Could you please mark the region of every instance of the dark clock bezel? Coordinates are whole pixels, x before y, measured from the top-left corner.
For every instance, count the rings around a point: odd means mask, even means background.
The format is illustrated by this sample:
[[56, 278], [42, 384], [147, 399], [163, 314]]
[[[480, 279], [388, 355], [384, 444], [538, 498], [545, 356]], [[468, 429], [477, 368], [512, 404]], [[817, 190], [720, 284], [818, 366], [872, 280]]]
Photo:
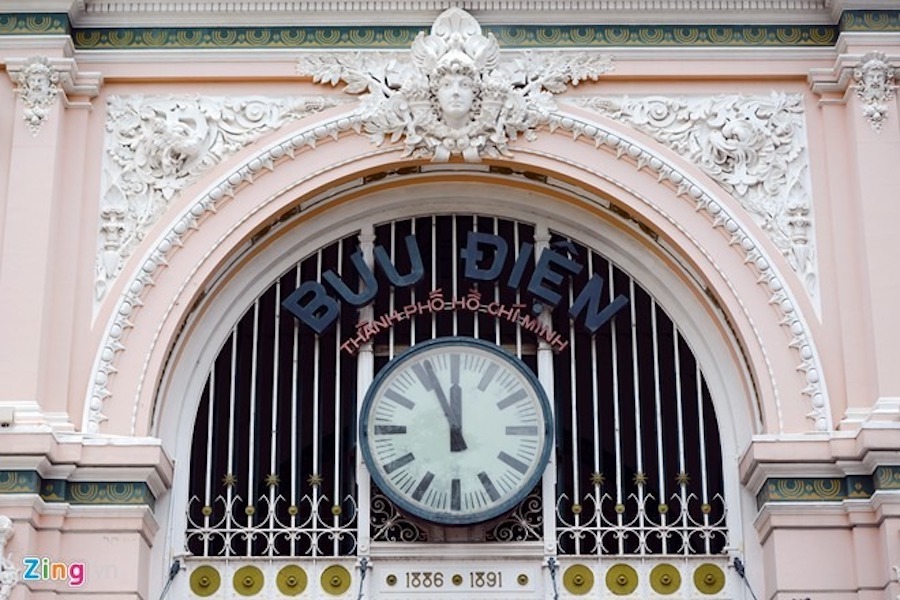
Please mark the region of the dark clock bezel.
[[[528, 495], [541, 480], [548, 464], [553, 443], [553, 415], [548, 397], [537, 377], [519, 358], [497, 345], [480, 339], [456, 336], [448, 336], [417, 343], [395, 357], [375, 377], [368, 389], [360, 410], [359, 425], [360, 446], [364, 462], [374, 483], [401, 511], [432, 523], [451, 526], [472, 525], [487, 522], [511, 511]], [[480, 348], [503, 360], [523, 375], [537, 397], [544, 417], [544, 446], [533, 474], [511, 498], [489, 509], [465, 514], [452, 514], [442, 511], [432, 511], [410, 502], [384, 479], [377, 467], [369, 445], [368, 422], [372, 405], [384, 381], [394, 372], [423, 352], [444, 346], [448, 348], [464, 346]]]

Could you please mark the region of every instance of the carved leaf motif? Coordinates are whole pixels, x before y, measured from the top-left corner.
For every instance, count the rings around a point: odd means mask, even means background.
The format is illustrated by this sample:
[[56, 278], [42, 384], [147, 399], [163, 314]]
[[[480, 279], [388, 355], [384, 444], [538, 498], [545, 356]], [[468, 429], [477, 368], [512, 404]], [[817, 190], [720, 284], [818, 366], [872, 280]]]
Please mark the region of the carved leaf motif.
[[[556, 107], [553, 95], [565, 92], [569, 83], [594, 80], [613, 67], [608, 57], [586, 53], [522, 52], [503, 60], [494, 34], [484, 35], [478, 22], [462, 9], [450, 8], [437, 18], [429, 35], [421, 31], [414, 41], [409, 56], [353, 53], [310, 55], [302, 57], [296, 70], [318, 82], [345, 81], [344, 92], [362, 95], [358, 112], [373, 143], [404, 142], [404, 155], [428, 158], [434, 161], [447, 161], [454, 155], [474, 163], [482, 158], [509, 155], [509, 144], [522, 135], [531, 141], [537, 128], [548, 123]], [[464, 78], [472, 96], [464, 101], [464, 111], [452, 107], [446, 113], [440, 91], [448, 74]]]
[[101, 219], [98, 243], [96, 298], [101, 299], [125, 260], [141, 240], [145, 231], [157, 221], [177, 194], [212, 167], [264, 134], [290, 122], [344, 101], [336, 98], [275, 98], [253, 97], [220, 98], [127, 96], [109, 98], [106, 128], [105, 194], [101, 204]]
[[736, 198], [766, 232], [792, 266], [804, 280], [811, 297], [818, 298], [818, 289], [809, 192], [808, 165], [802, 96], [773, 93], [769, 96], [726, 95], [701, 98], [647, 96], [638, 98], [622, 97], [582, 98], [572, 102], [630, 125], [667, 145], [696, 164]]

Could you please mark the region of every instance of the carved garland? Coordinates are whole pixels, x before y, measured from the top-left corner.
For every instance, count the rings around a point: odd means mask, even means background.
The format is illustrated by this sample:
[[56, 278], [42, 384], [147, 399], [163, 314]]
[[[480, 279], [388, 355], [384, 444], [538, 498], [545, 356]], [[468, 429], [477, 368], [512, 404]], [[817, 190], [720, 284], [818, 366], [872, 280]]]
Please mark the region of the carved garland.
[[261, 97], [131, 97], [110, 97], [108, 104], [104, 195], [101, 201], [95, 288], [95, 300], [102, 300], [114, 278], [147, 231], [165, 212], [172, 198], [210, 169], [266, 133], [293, 121], [348, 101], [332, 97], [269, 98]]
[[772, 93], [769, 97], [722, 95], [714, 97], [603, 97], [575, 98], [568, 102], [627, 124], [663, 143], [699, 167], [731, 194], [762, 228], [802, 279], [811, 298], [817, 303], [819, 294], [809, 192], [808, 155], [806, 150], [803, 102], [803, 96]]
[[[551, 94], [565, 90], [566, 82], [601, 73], [609, 67], [607, 60], [568, 61], [556, 53], [537, 54], [528, 66], [520, 61], [509, 67], [501, 67], [492, 36], [485, 37], [470, 14], [451, 8], [438, 18], [429, 37], [421, 33], [414, 46], [414, 67], [405, 70], [374, 59], [362, 68], [348, 68], [344, 57], [318, 63], [330, 73], [318, 72], [317, 81], [346, 81], [351, 92], [369, 90], [362, 98], [361, 107], [348, 116], [302, 130], [281, 143], [256, 155], [221, 181], [180, 215], [159, 239], [125, 289], [107, 329], [95, 366], [93, 383], [85, 409], [84, 431], [97, 433], [104, 418], [102, 407], [110, 394], [108, 384], [118, 353], [124, 349], [123, 340], [147, 288], [193, 228], [241, 185], [253, 182], [263, 169], [272, 170], [287, 157], [294, 158], [298, 149], [314, 147], [318, 140], [351, 131], [370, 133], [378, 144], [388, 137], [395, 142], [403, 140], [405, 155], [429, 156], [434, 160], [446, 160], [455, 155], [471, 161], [509, 152], [508, 146], [520, 132], [528, 139], [541, 125], [591, 139], [593, 143], [633, 162], [638, 169], [647, 168], [657, 174], [659, 182], [671, 185], [728, 236], [766, 290], [790, 333], [790, 347], [798, 353], [807, 384], [804, 393], [810, 398], [815, 429], [823, 431], [831, 427], [818, 360], [807, 327], [779, 274], [751, 235], [730, 212], [678, 168], [634, 142], [626, 140], [598, 125], [557, 113]], [[495, 80], [504, 83], [507, 94], [499, 111], [490, 115], [504, 117], [494, 126], [484, 119], [484, 102], [497, 99], [486, 92]], [[395, 74], [407, 74], [402, 84], [392, 83]], [[501, 78], [515, 72], [519, 80]], [[418, 112], [409, 103], [421, 101]]]
[[[318, 141], [361, 129], [362, 124], [358, 116], [347, 116], [300, 131], [289, 139], [253, 157], [219, 182], [174, 220], [133, 275], [107, 327], [102, 346], [95, 363], [93, 382], [85, 412], [84, 431], [97, 434], [104, 419], [103, 404], [111, 394], [108, 388], [110, 376], [116, 372], [115, 363], [117, 355], [125, 349], [124, 340], [127, 330], [134, 326], [133, 318], [142, 303], [141, 298], [192, 230], [197, 229], [201, 220], [215, 211], [220, 203], [235, 195], [237, 188], [252, 182], [266, 170], [272, 171], [287, 158], [294, 159], [300, 150], [315, 148]], [[550, 120], [550, 130], [560, 130], [589, 139], [596, 145], [632, 162], [639, 169], [649, 169], [656, 173], [660, 183], [674, 186], [678, 193], [710, 218], [713, 227], [722, 230], [764, 287], [790, 336], [789, 346], [799, 355], [798, 369], [804, 372], [807, 384], [804, 390], [813, 407], [809, 414], [816, 430], [827, 431], [831, 425], [819, 363], [808, 328], [780, 275], [750, 234], [730, 212], [675, 166], [635, 143], [627, 141], [602, 126], [555, 113]]]

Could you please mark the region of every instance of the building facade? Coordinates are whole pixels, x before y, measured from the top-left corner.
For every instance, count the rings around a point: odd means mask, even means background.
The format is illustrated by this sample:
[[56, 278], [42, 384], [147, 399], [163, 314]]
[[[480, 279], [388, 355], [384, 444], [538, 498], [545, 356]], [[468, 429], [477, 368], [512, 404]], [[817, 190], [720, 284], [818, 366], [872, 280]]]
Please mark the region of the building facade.
[[0, 389], [0, 598], [450, 598], [511, 600], [575, 598], [889, 599], [900, 595], [900, 344], [898, 242], [900, 7], [894, 0], [693, 0], [296, 2], [93, 0], [9, 0], [0, 10]]

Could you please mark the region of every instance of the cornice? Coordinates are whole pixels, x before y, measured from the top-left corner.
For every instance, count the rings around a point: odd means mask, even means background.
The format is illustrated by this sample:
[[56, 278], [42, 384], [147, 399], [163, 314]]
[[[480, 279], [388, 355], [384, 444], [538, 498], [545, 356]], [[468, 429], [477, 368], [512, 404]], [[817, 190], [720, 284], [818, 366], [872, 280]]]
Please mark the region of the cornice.
[[438, 13], [453, 6], [465, 9], [475, 15], [483, 25], [500, 24], [548, 24], [548, 15], [554, 24], [573, 24], [589, 22], [618, 23], [682, 23], [688, 14], [691, 23], [833, 23], [827, 0], [653, 0], [578, 0], [574, 1], [534, 0], [308, 0], [290, 0], [276, 3], [251, 0], [198, 0], [189, 2], [169, 0], [85, 0], [84, 8], [75, 19], [76, 26], [172, 25], [184, 23], [185, 19], [198, 19], [205, 24], [218, 25], [242, 23], [259, 25], [285, 23], [285, 19], [301, 19], [304, 24], [358, 24], [429, 25]]
[[844, 35], [875, 34], [880, 36], [900, 31], [900, 7], [895, 0], [616, 0], [465, 0], [309, 1], [290, 0], [276, 3], [245, 0], [199, 0], [191, 2], [132, 0], [54, 0], [47, 3], [22, 0], [0, 6], [0, 39], [13, 40], [36, 36], [70, 36], [77, 50], [173, 50], [352, 49], [407, 49], [421, 29], [428, 26], [441, 8], [452, 5], [468, 8], [505, 48], [555, 47], [560, 48], [618, 47], [699, 48], [835, 47]]

